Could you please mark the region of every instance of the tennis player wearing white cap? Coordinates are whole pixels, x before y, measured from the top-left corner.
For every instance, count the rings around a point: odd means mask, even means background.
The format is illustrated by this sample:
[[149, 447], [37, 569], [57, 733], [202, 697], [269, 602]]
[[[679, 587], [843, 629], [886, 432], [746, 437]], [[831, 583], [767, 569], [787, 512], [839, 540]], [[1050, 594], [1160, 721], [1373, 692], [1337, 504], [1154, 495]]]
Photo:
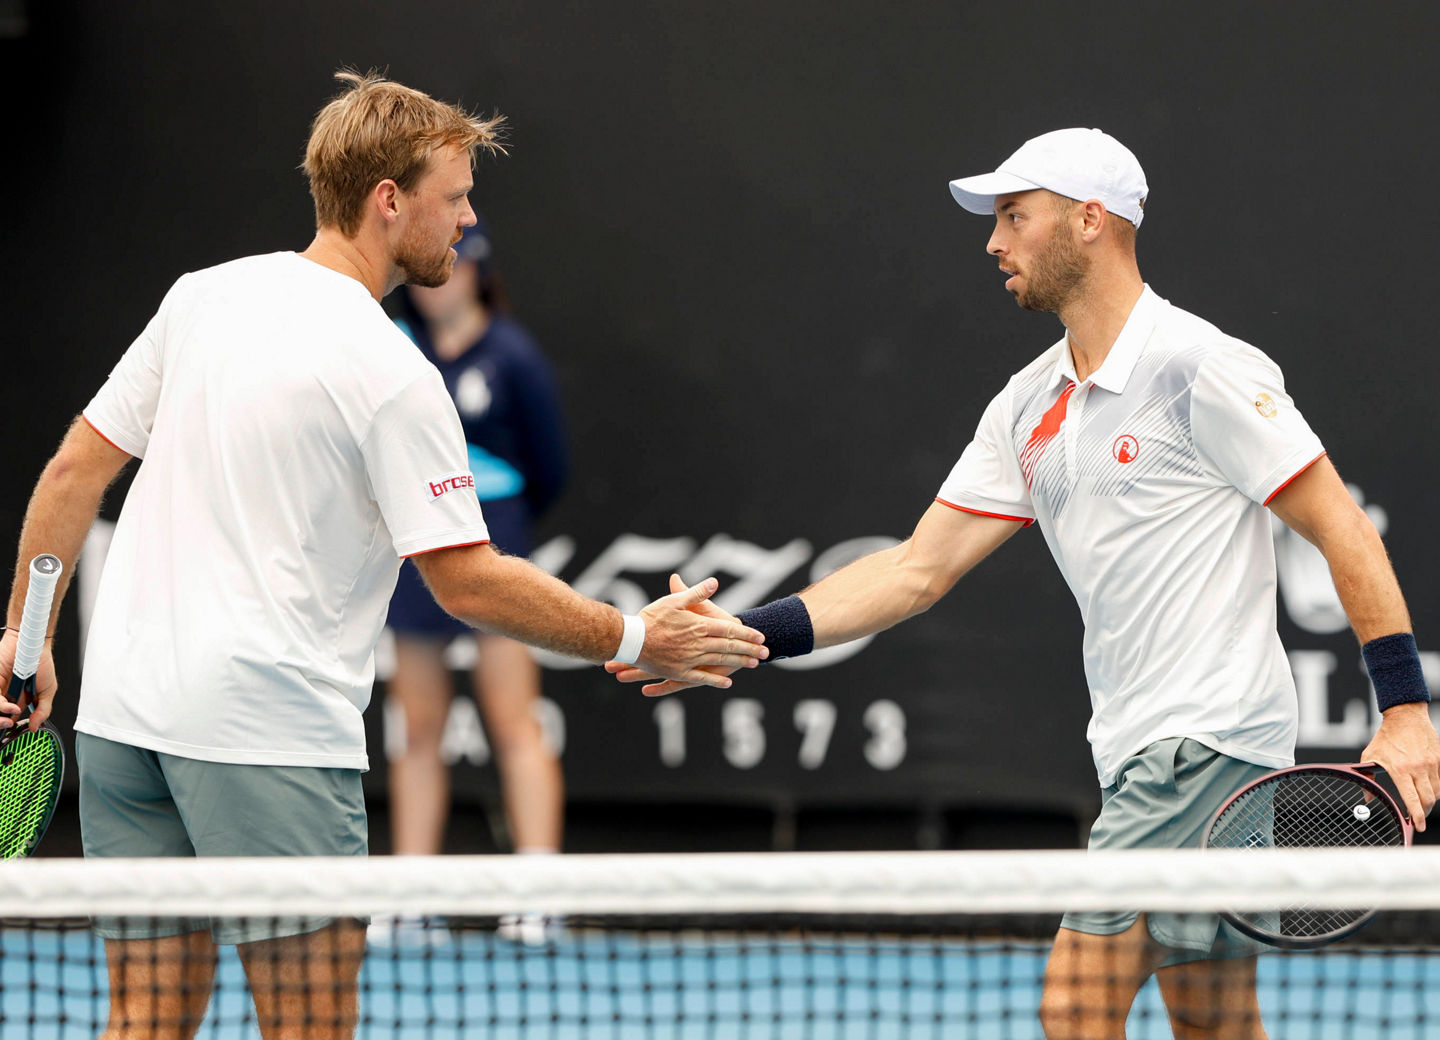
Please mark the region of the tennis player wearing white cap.
[[[740, 615], [765, 634], [773, 660], [875, 633], [927, 609], [983, 558], [1022, 527], [1038, 525], [1078, 603], [1085, 623], [1084, 658], [1093, 711], [1089, 732], [1103, 796], [1090, 847], [1195, 847], [1205, 822], [1227, 795], [1254, 776], [1292, 762], [1297, 728], [1295, 688], [1276, 629], [1275, 563], [1267, 507], [1324, 552], [1374, 682], [1383, 722], [1362, 757], [1385, 765], [1419, 826], [1440, 790], [1440, 751], [1406, 606], [1377, 531], [1351, 498], [1268, 356], [1158, 297], [1140, 278], [1134, 246], [1149, 190], [1140, 164], [1127, 148], [1099, 130], [1076, 128], [1047, 133], [1026, 143], [994, 172], [953, 181], [950, 189], [964, 209], [996, 217], [988, 246], [1019, 305], [1059, 315], [1066, 335], [1017, 373], [986, 408], [977, 431], [907, 542], [855, 562], [802, 592]], [[1042, 1024], [1050, 1040], [1122, 1037], [1129, 1008], [1143, 981], [1156, 973], [1177, 1037], [1263, 1038], [1255, 992], [1255, 947], [1214, 917], [1129, 913], [1066, 915], [1051, 953], [1041, 1005]], [[637, 669], [612, 665], [625, 682], [643, 678]], [[669, 693], [684, 684], [654, 683], [647, 693]]]

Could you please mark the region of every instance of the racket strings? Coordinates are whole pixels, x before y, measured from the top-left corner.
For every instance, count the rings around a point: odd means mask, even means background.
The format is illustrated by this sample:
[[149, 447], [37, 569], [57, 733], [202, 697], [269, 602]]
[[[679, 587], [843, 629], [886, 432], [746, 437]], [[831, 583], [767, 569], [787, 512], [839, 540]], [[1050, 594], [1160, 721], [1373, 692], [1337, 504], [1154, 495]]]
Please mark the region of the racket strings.
[[12, 739], [5, 749], [8, 761], [0, 767], [0, 860], [26, 855], [42, 835], [52, 813], [63, 773], [63, 755], [57, 738], [51, 730], [42, 729], [35, 732], [26, 732]]
[[[1328, 772], [1306, 773], [1285, 773], [1240, 795], [1214, 823], [1208, 843], [1211, 848], [1400, 847], [1405, 843], [1403, 823], [1393, 807], [1363, 778]], [[1277, 909], [1236, 914], [1256, 928], [1275, 935], [1301, 939], [1316, 939], [1344, 932], [1373, 912], [1369, 909], [1318, 907], [1303, 899]]]

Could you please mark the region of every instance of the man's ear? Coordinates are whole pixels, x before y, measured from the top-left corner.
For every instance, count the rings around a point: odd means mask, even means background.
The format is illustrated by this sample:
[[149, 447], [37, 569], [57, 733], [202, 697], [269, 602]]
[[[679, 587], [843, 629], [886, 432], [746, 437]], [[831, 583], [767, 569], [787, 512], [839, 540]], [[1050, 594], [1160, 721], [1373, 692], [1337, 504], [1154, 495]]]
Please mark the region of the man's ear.
[[1111, 216], [1102, 203], [1096, 200], [1090, 200], [1083, 203], [1080, 208], [1081, 214], [1080, 232], [1083, 242], [1093, 242], [1098, 236]]
[[393, 179], [386, 178], [377, 183], [372, 192], [372, 204], [380, 216], [388, 223], [392, 223], [399, 217], [401, 201], [401, 191]]

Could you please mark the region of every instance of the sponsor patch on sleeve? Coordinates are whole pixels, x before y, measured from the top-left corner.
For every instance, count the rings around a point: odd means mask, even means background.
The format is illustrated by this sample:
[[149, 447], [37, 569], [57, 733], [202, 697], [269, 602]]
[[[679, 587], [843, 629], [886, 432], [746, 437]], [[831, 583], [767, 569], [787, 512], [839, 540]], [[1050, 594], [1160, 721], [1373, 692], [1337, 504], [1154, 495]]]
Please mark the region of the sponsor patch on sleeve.
[[459, 471], [452, 474], [426, 481], [426, 492], [429, 499], [434, 501], [453, 491], [465, 490], [475, 494], [475, 484], [473, 474], [468, 471]]

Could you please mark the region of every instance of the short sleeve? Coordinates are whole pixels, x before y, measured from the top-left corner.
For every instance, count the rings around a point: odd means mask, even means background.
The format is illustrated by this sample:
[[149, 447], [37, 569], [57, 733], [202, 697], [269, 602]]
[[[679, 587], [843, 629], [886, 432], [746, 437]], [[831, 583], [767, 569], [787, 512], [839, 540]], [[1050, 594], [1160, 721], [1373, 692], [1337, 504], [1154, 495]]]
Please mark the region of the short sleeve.
[[172, 288], [151, 320], [122, 356], [106, 381], [82, 413], [86, 421], [103, 437], [117, 448], [137, 458], [144, 458], [158, 407], [162, 382], [164, 334], [168, 316], [184, 283], [183, 277]]
[[1034, 523], [1034, 507], [1011, 437], [1007, 389], [991, 401], [984, 413], [974, 436], [942, 485], [936, 500], [965, 511]]
[[1206, 357], [1197, 372], [1191, 398], [1191, 425], [1195, 446], [1202, 459], [1246, 497], [1263, 504], [1324, 453], [1324, 448], [1286, 391], [1279, 367], [1261, 351], [1240, 343], [1238, 350], [1218, 351]]
[[385, 402], [377, 412], [361, 447], [372, 492], [390, 532], [396, 553], [403, 557], [437, 549], [490, 541], [468, 464], [467, 450], [460, 422], [438, 371], [432, 367]]

